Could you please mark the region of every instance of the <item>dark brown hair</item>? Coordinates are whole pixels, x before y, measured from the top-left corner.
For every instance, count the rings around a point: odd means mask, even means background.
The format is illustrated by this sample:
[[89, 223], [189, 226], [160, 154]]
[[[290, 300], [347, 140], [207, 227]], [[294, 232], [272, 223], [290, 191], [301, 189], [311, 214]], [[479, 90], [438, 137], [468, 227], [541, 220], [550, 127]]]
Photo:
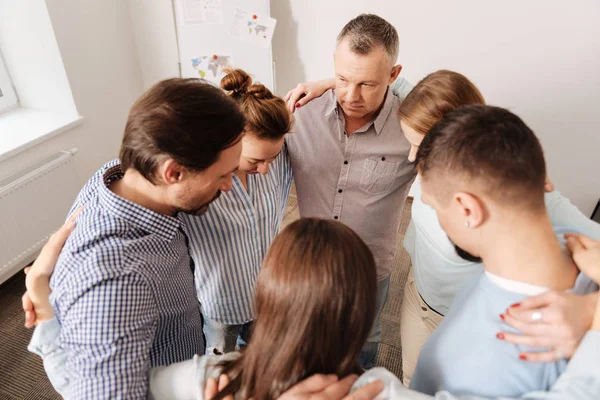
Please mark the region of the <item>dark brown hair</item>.
[[424, 179], [435, 178], [438, 186], [446, 186], [458, 181], [475, 181], [484, 188], [487, 195], [500, 202], [525, 207], [529, 210], [544, 210], [544, 187], [546, 172], [543, 150], [538, 139], [533, 132], [518, 116], [503, 108], [481, 105], [468, 105], [449, 112], [437, 123], [433, 126], [420, 145], [416, 160], [418, 170]]
[[257, 281], [256, 298], [256, 318], [250, 343], [238, 359], [222, 363], [224, 373], [230, 377], [231, 383], [217, 395], [216, 400], [236, 392], [241, 398], [253, 398], [257, 400], [273, 400], [293, 385], [315, 373], [334, 374], [340, 377], [361, 372], [358, 362], [358, 357], [372, 327], [375, 316], [377, 284], [374, 259], [368, 247], [350, 228], [336, 221], [316, 219], [301, 219], [289, 225], [275, 238], [265, 259]]
[[397, 59], [399, 50], [399, 41], [398, 34], [394, 26], [384, 19], [374, 14], [362, 14], [349, 21], [343, 28], [337, 38], [338, 46], [344, 39], [348, 39], [351, 51], [361, 55], [369, 54], [375, 47], [382, 46], [392, 62], [395, 63]]
[[400, 119], [420, 134], [425, 135], [435, 123], [439, 121], [446, 113], [463, 105], [472, 104], [485, 104], [485, 100], [476, 86], [462, 74], [447, 70], [439, 70], [428, 75], [416, 85], [401, 104], [399, 110]]
[[253, 84], [252, 79], [246, 72], [240, 69], [228, 70], [228, 74], [221, 79], [221, 87], [233, 98], [239, 103], [241, 109], [245, 116], [247, 121], [246, 130], [262, 139], [276, 140], [280, 139], [291, 130], [292, 124], [292, 119], [290, 114], [283, 99], [275, 95], [267, 88], [261, 84]]
[[148, 90], [133, 106], [129, 114], [119, 155], [122, 169], [134, 168], [151, 182], [155, 183], [155, 171], [161, 161], [170, 157], [181, 165], [194, 171], [202, 171], [217, 161], [220, 152], [234, 144], [240, 139], [245, 123], [245, 118], [238, 105], [219, 89], [202, 80], [193, 78], [185, 79], [174, 78], [161, 81]]

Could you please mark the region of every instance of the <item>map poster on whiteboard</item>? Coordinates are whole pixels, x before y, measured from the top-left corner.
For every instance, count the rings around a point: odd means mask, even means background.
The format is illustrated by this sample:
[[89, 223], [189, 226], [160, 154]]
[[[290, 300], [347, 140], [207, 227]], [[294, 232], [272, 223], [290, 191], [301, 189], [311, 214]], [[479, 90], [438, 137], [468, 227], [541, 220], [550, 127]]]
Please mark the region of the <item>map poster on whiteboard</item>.
[[219, 85], [221, 80], [225, 74], [223, 70], [232, 66], [232, 59], [231, 55], [222, 55], [213, 54], [209, 55], [201, 56], [191, 59], [192, 66], [198, 73], [200, 77]]
[[235, 13], [233, 24], [232, 26], [231, 35], [239, 39], [264, 48], [268, 48], [271, 42], [276, 24], [276, 20], [268, 16], [249, 12], [238, 8]]
[[183, 21], [185, 25], [198, 24], [222, 24], [223, 22], [222, 0], [182, 0]]

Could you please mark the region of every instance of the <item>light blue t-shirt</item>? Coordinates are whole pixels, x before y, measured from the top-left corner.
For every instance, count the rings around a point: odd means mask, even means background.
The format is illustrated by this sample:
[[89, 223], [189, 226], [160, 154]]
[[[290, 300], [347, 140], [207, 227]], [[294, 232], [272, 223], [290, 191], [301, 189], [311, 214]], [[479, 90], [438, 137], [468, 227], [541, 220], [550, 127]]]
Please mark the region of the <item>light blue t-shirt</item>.
[[[527, 295], [510, 291], [497, 285], [482, 270], [460, 290], [444, 320], [422, 348], [417, 366], [411, 382], [411, 388], [430, 395], [444, 389], [456, 395], [477, 395], [485, 397], [517, 397], [528, 392], [538, 390], [549, 390], [568, 365], [565, 360], [552, 363], [535, 363], [519, 360], [519, 354], [526, 351], [540, 351], [518, 345], [514, 345], [496, 338], [498, 332], [516, 332], [513, 328], [504, 323], [499, 316], [512, 304], [522, 301]], [[598, 290], [598, 286], [584, 275], [580, 273], [571, 292], [577, 294], [587, 294]], [[555, 227], [557, 237], [562, 238], [565, 232], [573, 231]]]

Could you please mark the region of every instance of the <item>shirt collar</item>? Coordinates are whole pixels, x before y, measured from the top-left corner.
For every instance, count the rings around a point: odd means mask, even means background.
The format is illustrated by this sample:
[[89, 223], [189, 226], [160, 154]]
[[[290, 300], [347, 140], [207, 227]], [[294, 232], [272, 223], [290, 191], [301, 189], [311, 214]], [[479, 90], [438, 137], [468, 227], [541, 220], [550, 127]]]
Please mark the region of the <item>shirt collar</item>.
[[374, 125], [377, 135], [379, 135], [383, 129], [384, 126], [392, 110], [394, 101], [394, 95], [390, 92], [389, 87], [386, 92], [385, 97], [382, 108], [377, 116], [374, 121]]
[[498, 286], [506, 290], [520, 294], [531, 296], [536, 296], [549, 291], [549, 288], [537, 285], [530, 284], [513, 280], [507, 279], [491, 273], [485, 270], [485, 274], [488, 278], [491, 281]]
[[103, 175], [103, 180], [100, 185], [99, 196], [101, 203], [111, 214], [128, 222], [152, 234], [154, 234], [168, 241], [172, 241], [175, 237], [181, 225], [180, 219], [161, 214], [118, 196], [109, 189], [109, 185], [115, 181], [123, 178], [124, 175], [120, 163], [107, 169]]
[[338, 105], [336, 96], [335, 95], [335, 90], [333, 89], [326, 93], [327, 96], [329, 96], [328, 101], [326, 104], [325, 108], [326, 112], [325, 114], [328, 118], [335, 110], [337, 112]]
[[[375, 120], [367, 124], [366, 130], [370, 127], [371, 123], [374, 127], [377, 135], [381, 133], [393, 107], [394, 97], [390, 92], [389, 87], [386, 92], [384, 100], [383, 105]], [[331, 90], [329, 93], [329, 98], [325, 108], [326, 112], [325, 114], [328, 118], [335, 111], [337, 116], [339, 112], [339, 106], [335, 94], [335, 90]]]

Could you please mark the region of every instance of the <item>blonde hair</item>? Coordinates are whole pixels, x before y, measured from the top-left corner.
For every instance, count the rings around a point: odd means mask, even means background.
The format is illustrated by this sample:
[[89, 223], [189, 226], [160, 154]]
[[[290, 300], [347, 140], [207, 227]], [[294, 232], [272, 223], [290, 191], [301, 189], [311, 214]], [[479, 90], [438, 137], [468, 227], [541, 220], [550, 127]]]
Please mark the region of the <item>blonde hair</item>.
[[292, 118], [283, 99], [275, 95], [267, 88], [263, 85], [253, 83], [252, 78], [244, 71], [240, 69], [227, 70], [227, 75], [223, 77], [220, 84], [221, 88], [228, 92], [228, 95], [238, 102], [241, 109], [247, 120], [246, 129], [261, 139], [276, 140], [280, 139], [291, 130], [292, 124]]
[[448, 112], [464, 105], [473, 104], [485, 104], [485, 100], [477, 87], [463, 75], [449, 70], [439, 70], [427, 76], [419, 82], [400, 105], [399, 114], [400, 119], [416, 131], [424, 135]]

